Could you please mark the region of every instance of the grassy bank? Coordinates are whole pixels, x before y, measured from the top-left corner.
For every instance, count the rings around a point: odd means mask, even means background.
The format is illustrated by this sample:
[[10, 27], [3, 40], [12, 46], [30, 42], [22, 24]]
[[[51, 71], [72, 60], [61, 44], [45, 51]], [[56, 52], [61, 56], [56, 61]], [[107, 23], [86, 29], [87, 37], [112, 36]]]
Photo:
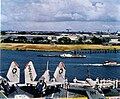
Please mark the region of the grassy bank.
[[98, 45], [84, 44], [72, 45], [74, 44], [66, 45], [57, 45], [57, 44], [53, 46], [54, 45], [46, 44], [32, 44], [18, 43], [0, 43], [0, 49], [15, 50], [30, 50], [45, 51], [66, 51], [75, 50], [79, 50], [88, 49], [95, 50], [99, 49], [99, 50], [103, 49], [103, 50], [107, 49], [110, 50], [115, 49], [119, 49], [120, 51], [120, 46], [108, 46]]

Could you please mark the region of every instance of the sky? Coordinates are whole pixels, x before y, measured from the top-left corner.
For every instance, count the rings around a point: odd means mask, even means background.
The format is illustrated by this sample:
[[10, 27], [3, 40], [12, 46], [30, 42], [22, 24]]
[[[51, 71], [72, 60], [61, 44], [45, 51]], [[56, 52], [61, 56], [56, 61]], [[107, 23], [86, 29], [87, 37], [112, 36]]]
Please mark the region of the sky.
[[1, 0], [1, 18], [0, 16], [1, 22], [1, 29], [4, 30], [66, 30], [66, 28], [69, 28], [73, 30], [85, 31], [104, 30], [108, 28], [109, 29], [114, 30], [116, 31], [120, 29], [120, 0]]

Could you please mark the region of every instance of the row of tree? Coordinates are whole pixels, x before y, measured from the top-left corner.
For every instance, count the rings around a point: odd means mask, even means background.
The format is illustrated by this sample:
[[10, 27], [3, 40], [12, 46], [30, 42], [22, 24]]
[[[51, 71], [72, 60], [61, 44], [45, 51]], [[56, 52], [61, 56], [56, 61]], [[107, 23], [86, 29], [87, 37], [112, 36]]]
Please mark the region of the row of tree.
[[48, 38], [39, 37], [35, 37], [31, 39], [28, 39], [24, 36], [19, 36], [15, 38], [13, 38], [9, 37], [3, 40], [2, 41], [2, 42], [7, 43], [27, 43], [42, 44], [48, 44], [52, 43], [61, 44], [82, 44], [86, 43], [91, 44], [102, 44], [110, 41], [110, 38], [100, 38], [94, 37], [89, 41], [86, 42], [86, 38], [85, 37], [83, 38], [80, 37], [77, 41], [73, 41], [68, 37], [64, 37], [60, 38], [56, 41], [52, 41], [47, 39]]
[[9, 37], [1, 41], [1, 42], [6, 43], [32, 43], [36, 44], [43, 43], [49, 43], [50, 41], [45, 39], [42, 37], [35, 37], [29, 40], [30, 39], [28, 39], [24, 36], [19, 36], [15, 38], [13, 38]]

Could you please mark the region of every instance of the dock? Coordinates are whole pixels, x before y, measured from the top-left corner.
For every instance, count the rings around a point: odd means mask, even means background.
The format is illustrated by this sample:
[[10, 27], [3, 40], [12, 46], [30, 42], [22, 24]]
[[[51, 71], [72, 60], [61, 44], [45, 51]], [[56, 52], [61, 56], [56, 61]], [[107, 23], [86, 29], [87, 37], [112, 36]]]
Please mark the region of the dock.
[[89, 54], [102, 53], [106, 54], [109, 53], [120, 53], [120, 50], [115, 49], [111, 50], [106, 50], [108, 49], [104, 50], [75, 50], [76, 53], [81, 54]]

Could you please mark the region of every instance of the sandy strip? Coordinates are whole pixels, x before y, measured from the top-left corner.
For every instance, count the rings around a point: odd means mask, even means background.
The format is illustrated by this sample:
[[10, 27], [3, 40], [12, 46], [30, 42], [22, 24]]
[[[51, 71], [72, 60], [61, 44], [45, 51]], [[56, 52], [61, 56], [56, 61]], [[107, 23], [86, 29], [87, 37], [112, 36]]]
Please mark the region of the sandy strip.
[[120, 46], [110, 46], [96, 45], [85, 44], [81, 44], [73, 45], [74, 44], [66, 45], [61, 45], [55, 44], [57, 45], [43, 44], [32, 44], [18, 43], [0, 43], [0, 49], [16, 50], [30, 50], [45, 51], [65, 51], [76, 50], [89, 49], [93, 50], [100, 49], [98, 50], [102, 49], [105, 50], [106, 49], [110, 50], [115, 49], [119, 49], [120, 51]]

